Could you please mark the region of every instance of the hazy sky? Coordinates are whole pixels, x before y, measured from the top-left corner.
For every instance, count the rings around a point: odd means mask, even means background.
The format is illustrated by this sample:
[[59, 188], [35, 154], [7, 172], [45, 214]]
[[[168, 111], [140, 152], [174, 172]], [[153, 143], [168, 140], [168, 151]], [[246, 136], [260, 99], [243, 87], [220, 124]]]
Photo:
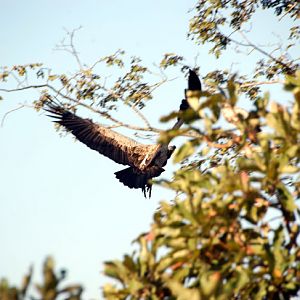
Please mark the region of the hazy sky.
[[[154, 186], [152, 200], [144, 199], [142, 192], [126, 188], [115, 179], [113, 173], [123, 168], [73, 139], [69, 136], [61, 138], [45, 115], [26, 108], [8, 115], [0, 132], [0, 234], [1, 240], [0, 263], [0, 277], [4, 276], [17, 285], [31, 263], [35, 266], [35, 279], [39, 278], [43, 260], [48, 255], [54, 255], [58, 267], [66, 267], [69, 271], [69, 281], [82, 283], [86, 288], [85, 298], [101, 298], [100, 287], [107, 280], [101, 273], [103, 261], [121, 258], [124, 253], [133, 251], [131, 243], [141, 232], [148, 230], [152, 215], [161, 200], [170, 200], [174, 196], [170, 191]], [[185, 56], [189, 65], [193, 66], [196, 54], [203, 74], [218, 68], [232, 68], [251, 71], [254, 67], [254, 58], [230, 54], [217, 61], [207, 53], [207, 47], [194, 45], [186, 36], [190, 16], [187, 11], [194, 6], [195, 1], [134, 1], [103, 1], [99, 0], [71, 1], [12, 1], [1, 0], [0, 66], [41, 62], [58, 72], [74, 72], [77, 66], [74, 58], [64, 52], [53, 50], [65, 34], [64, 28], [70, 30], [82, 26], [74, 41], [84, 63], [92, 63], [102, 56], [111, 54], [121, 47], [131, 55], [139, 55], [149, 66], [153, 62], [158, 62], [166, 52], [175, 52]], [[145, 110], [145, 114], [156, 123], [160, 116], [178, 108], [187, 81], [182, 76], [160, 91]], [[251, 35], [255, 42], [277, 42], [279, 38], [271, 34], [275, 19], [270, 14], [258, 14]], [[1, 94], [5, 99], [0, 105], [0, 120], [9, 111], [25, 101], [29, 103], [38, 97], [36, 90], [24, 93]], [[284, 19], [277, 27], [282, 37], [290, 21]], [[284, 95], [279, 88], [274, 88], [272, 96]], [[171, 170], [161, 176], [171, 178]], [[174, 169], [169, 161], [169, 169]]]

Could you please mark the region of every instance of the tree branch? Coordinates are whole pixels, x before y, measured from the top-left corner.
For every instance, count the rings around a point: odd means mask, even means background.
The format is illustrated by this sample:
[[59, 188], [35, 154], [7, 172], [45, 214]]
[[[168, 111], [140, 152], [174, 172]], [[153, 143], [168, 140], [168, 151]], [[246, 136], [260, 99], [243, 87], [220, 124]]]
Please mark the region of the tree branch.
[[275, 84], [278, 83], [282, 84], [285, 83], [281, 80], [271, 80], [273, 81], [268, 81], [254, 82], [250, 82], [241, 84], [241, 86], [239, 87], [243, 88], [256, 86], [263, 85]]
[[79, 27], [72, 30], [71, 32], [66, 29], [65, 30], [70, 39], [69, 44], [67, 44], [65, 43], [65, 39], [62, 40], [60, 45], [57, 45], [55, 49], [53, 50], [61, 51], [65, 51], [71, 53], [75, 58], [80, 69], [81, 71], [83, 68], [83, 66], [80, 59], [77, 51], [74, 45], [74, 36], [77, 30], [78, 31], [82, 28], [80, 25]]
[[294, 5], [291, 6], [279, 19], [280, 22], [292, 9], [296, 7], [297, 4], [300, 4], [296, 1], [294, 4]]
[[[230, 41], [236, 44], [237, 45], [245, 47], [250, 47], [255, 50], [268, 57], [272, 60], [289, 70], [290, 72], [294, 72], [294, 70], [287, 64], [283, 62], [267, 52], [262, 49], [250, 41], [245, 35], [242, 31], [238, 30], [234, 30], [231, 34], [227, 36], [227, 35], [220, 33], [221, 34], [224, 36]], [[244, 43], [236, 40], [230, 37], [234, 32], [239, 32], [240, 34], [247, 43]]]
[[[257, 51], [268, 57], [272, 60], [288, 69], [291, 72], [293, 72], [292, 68], [288, 65], [280, 60], [279, 60], [270, 54], [265, 51], [254, 44], [246, 37], [242, 31], [239, 31], [240, 34], [248, 44], [246, 44], [246, 45], [251, 47]], [[232, 38], [231, 40], [233, 41]], [[245, 45], [244, 43], [243, 45]]]
[[25, 90], [30, 89], [36, 89], [46, 87], [48, 87], [48, 84], [42, 84], [40, 85], [32, 85], [24, 87], [17, 88], [13, 89], [6, 89], [0, 88], [0, 92], [13, 92]]
[[23, 108], [27, 105], [23, 104], [19, 106], [18, 107], [6, 112], [3, 117], [1, 121], [1, 127], [3, 127], [4, 123], [5, 120], [8, 115], [13, 112]]
[[137, 106], [132, 105], [134, 106], [130, 106], [130, 107], [143, 121], [148, 128], [152, 128], [152, 126], [151, 125], [147, 119], [144, 115], [145, 114], [142, 114], [140, 110], [135, 107]]
[[99, 110], [92, 107], [91, 106], [84, 103], [67, 95], [64, 95], [63, 93], [52, 86], [48, 84], [43, 84], [41, 85], [32, 85], [24, 87], [12, 89], [4, 89], [0, 88], [0, 91], [5, 92], [13, 92], [31, 89], [47, 88], [53, 91], [56, 95], [61, 97], [77, 105], [79, 105], [95, 113], [99, 114], [105, 118], [111, 121], [121, 127], [125, 127], [129, 129], [141, 131], [149, 131], [159, 133], [162, 131], [158, 129], [151, 126], [143, 127], [142, 127], [131, 125], [127, 123], [122, 122], [114, 118], [109, 114], [106, 112], [99, 111]]

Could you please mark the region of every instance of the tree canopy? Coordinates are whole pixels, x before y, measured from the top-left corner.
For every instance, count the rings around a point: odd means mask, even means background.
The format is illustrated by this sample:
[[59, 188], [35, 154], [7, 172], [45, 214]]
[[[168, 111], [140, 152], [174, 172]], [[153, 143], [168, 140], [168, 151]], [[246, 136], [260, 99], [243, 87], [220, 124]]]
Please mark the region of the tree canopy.
[[[177, 137], [185, 138], [174, 157], [174, 161], [180, 164], [172, 179], [161, 179], [155, 182], [175, 192], [177, 196], [171, 201], [162, 201], [159, 208], [154, 214], [151, 228], [135, 239], [136, 250], [120, 259], [105, 262], [104, 273], [112, 280], [103, 287], [103, 298], [111, 299], [289, 299], [299, 294], [300, 286], [299, 208], [300, 192], [299, 176], [300, 148], [300, 74], [298, 58], [290, 55], [291, 50], [296, 49], [300, 34], [300, 28], [295, 24], [300, 12], [300, 3], [296, 1], [258, 0], [245, 1], [225, 0], [198, 0], [193, 8], [188, 35], [197, 44], [210, 44], [211, 54], [219, 58], [227, 51], [245, 49], [250, 52], [255, 51], [261, 55], [252, 74], [231, 73], [227, 70], [218, 70], [202, 75], [203, 91], [187, 90], [186, 95], [190, 108], [183, 112], [172, 112], [160, 119], [166, 123], [179, 117], [184, 119], [185, 127], [181, 129], [165, 130], [152, 126], [141, 110], [153, 99], [153, 92], [169, 80], [165, 72], [172, 67], [179, 68], [185, 74], [189, 68], [183, 57], [174, 53], [166, 53], [159, 64], [159, 74], [144, 65], [139, 57], [128, 58], [122, 49], [109, 56], [103, 57], [90, 66], [83, 66], [74, 45], [74, 31], [68, 33], [67, 42], [60, 44], [62, 48], [71, 53], [78, 63], [79, 71], [72, 75], [57, 74], [40, 63], [2, 68], [0, 79], [2, 83], [17, 79], [17, 87], [10, 89], [0, 87], [1, 94], [5, 101], [5, 92], [18, 92], [28, 89], [40, 90], [40, 98], [32, 102], [37, 112], [49, 101], [58, 100], [71, 110], [85, 109], [106, 118], [111, 126], [123, 127], [141, 132], [158, 133], [160, 142], [170, 141]], [[246, 37], [249, 31], [246, 27], [258, 10], [272, 10], [279, 20], [289, 18], [291, 22], [290, 32], [282, 46], [275, 45], [269, 53]], [[48, 258], [43, 266], [44, 284], [37, 285], [38, 299], [58, 299], [62, 295], [67, 299], [81, 299], [82, 287], [74, 285], [61, 288], [60, 283], [65, 277], [65, 271], [56, 274], [52, 260]], [[18, 289], [10, 286], [4, 279], [0, 286], [0, 299], [26, 299], [32, 272], [28, 273], [22, 287]], [[270, 100], [269, 93], [263, 93], [261, 86], [279, 84], [294, 100], [287, 104], [281, 99]], [[114, 112], [122, 105], [129, 107], [145, 125], [141, 126], [126, 123], [114, 116]], [[96, 73], [100, 64], [104, 68], [115, 67], [120, 74], [113, 80], [108, 80], [103, 73]]]

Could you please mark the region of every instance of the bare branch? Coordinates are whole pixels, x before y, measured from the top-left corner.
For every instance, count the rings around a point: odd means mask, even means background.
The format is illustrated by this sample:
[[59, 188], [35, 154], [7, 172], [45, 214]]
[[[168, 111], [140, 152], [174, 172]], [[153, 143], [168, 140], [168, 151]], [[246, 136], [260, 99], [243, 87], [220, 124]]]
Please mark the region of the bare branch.
[[[90, 67], [87, 69], [93, 70], [97, 64], [101, 63], [102, 62], [106, 62], [104, 61], [108, 58], [107, 57], [103, 57], [105, 58], [102, 58], [98, 60]], [[123, 50], [119, 49], [113, 54], [109, 56], [111, 57], [115, 57], [115, 58], [120, 54], [124, 53]]]
[[67, 34], [68, 37], [69, 35], [69, 43], [65, 43], [65, 39], [62, 40], [60, 45], [57, 45], [55, 49], [54, 47], [54, 50], [59, 51], [65, 51], [71, 53], [75, 58], [80, 69], [81, 71], [83, 68], [83, 66], [80, 59], [77, 51], [74, 45], [74, 39], [75, 33], [81, 29], [82, 27], [83, 26], [79, 26], [79, 27], [72, 30], [73, 31], [68, 31], [66, 28], [65, 30]]
[[27, 106], [26, 104], [21, 104], [21, 105], [5, 113], [3, 117], [2, 118], [1, 123], [1, 127], [3, 127], [6, 117], [11, 113], [21, 109]]
[[9, 74], [12, 75], [12, 76], [16, 81], [18, 83], [17, 85], [18, 87], [22, 86], [27, 79], [27, 77], [21, 81], [15, 74], [13, 71], [10, 71]]
[[248, 44], [248, 46], [249, 46], [266, 56], [270, 58], [272, 60], [288, 69], [289, 71], [293, 71], [290, 66], [278, 59], [273, 56], [257, 46], [250, 41], [245, 35], [242, 31], [239, 31], [239, 32], [244, 39]]
[[11, 89], [0, 89], [0, 91], [5, 92], [13, 92], [25, 90], [30, 89], [47, 88], [53, 91], [56, 95], [61, 97], [77, 105], [79, 105], [95, 113], [100, 114], [100, 115], [116, 124], [116, 125], [121, 127], [125, 127], [129, 129], [141, 131], [150, 131], [158, 133], [162, 131], [158, 129], [151, 126], [143, 127], [142, 127], [131, 125], [127, 123], [122, 122], [112, 117], [109, 113], [101, 111], [92, 107], [91, 106], [69, 96], [64, 94], [63, 93], [52, 86], [48, 84], [43, 84], [41, 85], [31, 85], [26, 87]]
[[[266, 56], [277, 63], [281, 65], [291, 72], [293, 72], [293, 70], [289, 65], [278, 59], [271, 54], [265, 51], [260, 47], [251, 42], [242, 31], [238, 30], [236, 30], [231, 33], [231, 34], [227, 36], [223, 34], [222, 35], [226, 36], [227, 39], [237, 45], [245, 47], [250, 47], [253, 49], [247, 54], [249, 54], [254, 50], [255, 50]], [[234, 32], [239, 32], [240, 34], [247, 43], [244, 43], [236, 40], [230, 37]], [[279, 48], [275, 49], [278, 50], [278, 49]], [[274, 49], [272, 52], [273, 53]]]
[[73, 40], [74, 40], [74, 36], [75, 32], [81, 29], [82, 28], [81, 26], [79, 27], [78, 28], [73, 30], [70, 34], [70, 44], [73, 54], [75, 57], [80, 68], [81, 70], [82, 68], [82, 64], [79, 58], [78, 53], [75, 48]]
[[291, 6], [279, 19], [280, 22], [293, 8], [295, 8], [298, 3], [297, 0], [294, 4], [294, 5]]
[[149, 122], [145, 116], [144, 117], [144, 113], [143, 115], [140, 110], [135, 107], [137, 106], [130, 106], [130, 107], [143, 121], [148, 128], [152, 128], [151, 124]]
[[134, 106], [137, 106], [141, 100], [142, 100], [148, 95], [149, 95], [155, 91], [155, 90], [168, 81], [174, 80], [175, 79], [168, 80], [167, 78], [163, 78], [160, 82], [157, 83], [152, 85], [151, 87], [150, 85], [150, 92], [143, 97], [138, 101], [137, 100], [134, 104]]
[[263, 85], [275, 84], [279, 83], [281, 84], [285, 83], [281, 80], [271, 80], [273, 81], [269, 81], [253, 82], [244, 83], [239, 87], [243, 88], [256, 86]]
[[13, 89], [6, 89], [0, 88], [0, 91], [3, 92], [13, 92], [25, 90], [30, 89], [35, 89], [48, 87], [48, 84], [42, 84], [40, 85], [31, 85], [24, 87], [17, 88]]
[[106, 112], [99, 111], [99, 110], [92, 107], [91, 106], [84, 103], [79, 100], [73, 98], [69, 96], [63, 94], [52, 86], [51, 85], [47, 85], [47, 87], [53, 91], [58, 95], [76, 104], [84, 107], [94, 112], [95, 113], [99, 114], [109, 120], [120, 126], [135, 130], [145, 131], [149, 131], [160, 132], [160, 130], [152, 127], [151, 128], [147, 127], [148, 128], [142, 127], [134, 126], [120, 121], [114, 118], [109, 114]]

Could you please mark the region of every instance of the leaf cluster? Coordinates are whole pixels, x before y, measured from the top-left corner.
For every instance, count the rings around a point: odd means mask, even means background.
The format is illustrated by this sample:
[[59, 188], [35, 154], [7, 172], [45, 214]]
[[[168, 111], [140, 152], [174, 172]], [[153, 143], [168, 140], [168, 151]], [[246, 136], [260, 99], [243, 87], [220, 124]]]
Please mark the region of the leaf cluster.
[[[248, 23], [256, 12], [261, 9], [275, 9], [275, 14], [282, 17], [287, 16], [295, 20], [299, 17], [300, 6], [299, 2], [291, 0], [250, 0], [252, 1], [244, 0], [240, 1], [232, 0], [199, 0], [193, 11], [195, 15], [191, 18], [190, 23], [188, 36], [198, 43], [212, 45], [211, 51], [218, 59], [224, 51], [231, 45], [235, 45], [252, 49], [263, 53], [263, 51], [244, 38], [244, 43], [231, 38], [234, 33], [242, 31], [244, 25]], [[284, 63], [286, 59], [281, 57], [282, 53], [276, 58], [272, 59], [281, 64], [281, 68], [285, 66], [286, 70], [280, 71], [283, 73], [292, 72], [293, 67], [296, 63], [290, 58], [288, 64]], [[287, 47], [286, 51], [290, 48], [296, 46], [296, 42], [299, 37], [299, 26], [290, 27], [290, 34], [289, 39], [291, 42]]]
[[[177, 196], [173, 202], [162, 202], [159, 209], [154, 215], [151, 230], [137, 238], [138, 250], [130, 255], [125, 255], [123, 259], [105, 262], [105, 274], [119, 284], [106, 284], [103, 289], [105, 299], [289, 299], [300, 291], [299, 205], [300, 195], [299, 191], [300, 133], [300, 73], [295, 77], [287, 77], [285, 87], [294, 94], [294, 103], [288, 107], [274, 102], [270, 102], [267, 95], [257, 101], [253, 110], [248, 112], [237, 107], [238, 99], [238, 86], [232, 81], [228, 81], [227, 96], [205, 92], [196, 94], [187, 92], [187, 98], [191, 108], [181, 117], [185, 118], [187, 126], [185, 130], [195, 137], [181, 146], [175, 156], [175, 161], [180, 162], [184, 161], [182, 168], [176, 172], [172, 181], [161, 180], [160, 184], [176, 192]], [[166, 131], [162, 136], [162, 140], [175, 138], [179, 132]], [[179, 116], [173, 113], [163, 119], [166, 121]]]
[[34, 295], [31, 295], [32, 291], [31, 290], [32, 286], [33, 268], [31, 267], [27, 275], [23, 276], [23, 281], [20, 288], [15, 287], [10, 285], [6, 279], [1, 279], [0, 284], [0, 300], [23, 300], [27, 299], [36, 300], [55, 300], [59, 299], [72, 300], [80, 300], [83, 290], [82, 286], [75, 284], [61, 287], [61, 282], [65, 279], [67, 274], [65, 269], [63, 269], [56, 273], [53, 259], [51, 257], [47, 257], [44, 262], [43, 267], [42, 273], [43, 277], [43, 282], [39, 284], [35, 284], [35, 291]]

